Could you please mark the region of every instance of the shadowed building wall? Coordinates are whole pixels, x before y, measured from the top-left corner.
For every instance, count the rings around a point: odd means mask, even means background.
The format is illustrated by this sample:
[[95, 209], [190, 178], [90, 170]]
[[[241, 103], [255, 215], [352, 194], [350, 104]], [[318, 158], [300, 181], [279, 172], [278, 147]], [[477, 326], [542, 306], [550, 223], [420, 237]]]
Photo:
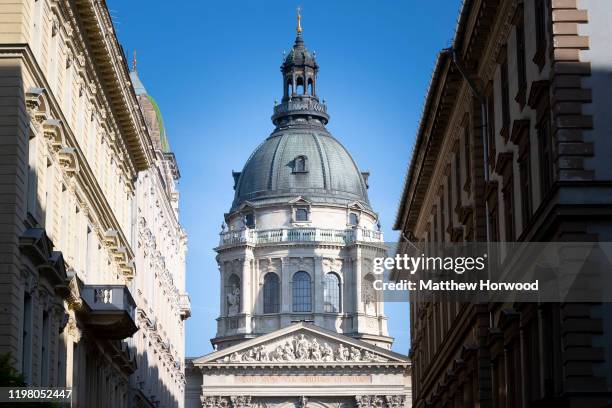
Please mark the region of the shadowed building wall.
[[[395, 224], [405, 242], [608, 241], [612, 238], [610, 156], [610, 116], [607, 112], [612, 84], [610, 54], [605, 40], [612, 11], [611, 3], [585, 0], [467, 0], [463, 4], [452, 48], [440, 53], [432, 77]], [[461, 407], [609, 406], [612, 399], [610, 304], [462, 304], [447, 302], [411, 303], [411, 347], [414, 405], [418, 407], [440, 406]], [[458, 67], [462, 68], [476, 90], [472, 90]]]

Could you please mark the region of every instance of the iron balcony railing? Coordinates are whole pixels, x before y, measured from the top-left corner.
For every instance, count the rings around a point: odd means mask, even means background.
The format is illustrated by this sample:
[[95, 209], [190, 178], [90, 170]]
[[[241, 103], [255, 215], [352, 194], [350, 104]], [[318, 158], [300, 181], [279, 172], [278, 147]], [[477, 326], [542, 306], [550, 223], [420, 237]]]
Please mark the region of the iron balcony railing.
[[364, 242], [383, 243], [383, 236], [382, 232], [361, 228], [354, 228], [342, 230], [305, 227], [300, 227], [296, 228], [288, 228], [261, 230], [251, 229], [245, 229], [222, 232], [220, 235], [219, 247], [243, 244], [249, 244], [253, 245], [262, 244], [280, 243], [301, 242], [314, 242], [344, 244], [348, 244], [356, 242]]

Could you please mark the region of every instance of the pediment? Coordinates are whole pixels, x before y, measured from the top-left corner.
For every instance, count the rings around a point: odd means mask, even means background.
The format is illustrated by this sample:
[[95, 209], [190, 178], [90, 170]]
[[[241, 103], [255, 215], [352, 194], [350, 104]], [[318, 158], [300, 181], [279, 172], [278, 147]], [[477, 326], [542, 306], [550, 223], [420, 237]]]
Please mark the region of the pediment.
[[353, 201], [346, 206], [351, 209], [355, 209], [364, 211], [368, 209], [363, 205], [363, 204], [358, 201]]
[[356, 339], [320, 328], [311, 324], [303, 323], [297, 323], [282, 329], [209, 354], [194, 360], [194, 365], [212, 364], [338, 364], [361, 363], [408, 363], [407, 357]]
[[302, 196], [299, 196], [295, 198], [290, 200], [289, 203], [289, 204], [298, 205], [311, 205], [312, 203], [311, 201]]

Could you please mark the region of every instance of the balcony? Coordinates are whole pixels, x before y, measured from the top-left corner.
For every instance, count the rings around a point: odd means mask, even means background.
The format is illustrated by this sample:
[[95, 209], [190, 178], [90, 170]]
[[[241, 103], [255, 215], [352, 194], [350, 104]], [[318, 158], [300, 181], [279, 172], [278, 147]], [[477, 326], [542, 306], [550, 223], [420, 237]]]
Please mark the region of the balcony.
[[356, 228], [341, 230], [303, 227], [301, 228], [290, 228], [263, 230], [247, 229], [223, 232], [220, 235], [219, 247], [223, 247], [241, 245], [262, 245], [280, 243], [329, 243], [346, 245], [358, 242], [377, 243], [383, 243], [383, 236], [382, 232], [361, 228]]
[[110, 339], [123, 339], [132, 336], [137, 330], [135, 318], [136, 305], [128, 288], [123, 285], [83, 285], [81, 296], [83, 300], [90, 309], [86, 320], [88, 327], [96, 333], [99, 337]]

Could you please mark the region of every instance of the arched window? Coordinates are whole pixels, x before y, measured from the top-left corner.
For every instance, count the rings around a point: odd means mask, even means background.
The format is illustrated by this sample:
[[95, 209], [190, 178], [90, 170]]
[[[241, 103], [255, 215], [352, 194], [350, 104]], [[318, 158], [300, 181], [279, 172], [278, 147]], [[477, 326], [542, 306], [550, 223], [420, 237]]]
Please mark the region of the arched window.
[[357, 213], [355, 213], [351, 212], [349, 215], [349, 224], [351, 225], [355, 225], [355, 226], [359, 224], [359, 217]]
[[313, 82], [312, 78], [309, 78], [308, 81], [308, 94], [310, 95], [314, 95], [313, 86]]
[[291, 80], [288, 80], [287, 82], [286, 91], [286, 95], [292, 95], [293, 93], [293, 85]]
[[245, 224], [247, 228], [254, 228], [255, 226], [255, 221], [254, 214], [252, 213], [246, 213], [244, 219]]
[[294, 160], [293, 172], [296, 173], [300, 173], [307, 172], [307, 157], [303, 155], [298, 155]]
[[339, 313], [341, 310], [341, 285], [339, 276], [335, 273], [331, 272], [325, 275], [324, 286], [324, 311], [331, 313]]
[[268, 272], [264, 277], [263, 294], [264, 292], [264, 313], [278, 313], [280, 308], [279, 289], [279, 278], [277, 274], [272, 272]]
[[305, 93], [305, 85], [304, 80], [302, 77], [298, 77], [296, 81], [296, 91], [295, 89], [296, 94], [300, 95]]
[[310, 276], [307, 272], [299, 271], [294, 274], [292, 286], [293, 300], [293, 312], [311, 312], [312, 307], [311, 286], [311, 281]]

